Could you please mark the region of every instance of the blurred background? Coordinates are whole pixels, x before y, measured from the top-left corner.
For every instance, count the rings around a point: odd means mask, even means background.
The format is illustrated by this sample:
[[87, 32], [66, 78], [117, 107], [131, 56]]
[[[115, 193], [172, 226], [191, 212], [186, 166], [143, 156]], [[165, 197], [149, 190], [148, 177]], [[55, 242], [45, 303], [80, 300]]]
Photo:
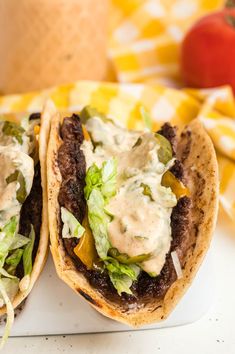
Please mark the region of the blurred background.
[[[76, 81], [80, 79], [156, 83], [173, 86], [211, 87], [227, 84], [234, 85], [234, 75], [235, 29], [235, 10], [233, 0], [84, 0], [20, 0], [0, 0], [0, 23], [2, 30], [0, 34], [0, 92], [4, 94], [25, 92]], [[214, 18], [207, 18], [200, 24], [201, 18], [216, 11]]]

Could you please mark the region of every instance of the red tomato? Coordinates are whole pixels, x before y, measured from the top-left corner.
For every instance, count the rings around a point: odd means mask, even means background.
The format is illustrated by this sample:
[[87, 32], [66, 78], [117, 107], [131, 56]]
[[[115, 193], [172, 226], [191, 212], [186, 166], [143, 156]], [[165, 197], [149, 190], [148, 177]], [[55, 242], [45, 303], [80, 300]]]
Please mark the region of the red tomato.
[[219, 12], [213, 13], [199, 20], [186, 35], [182, 44], [181, 57], [181, 69], [183, 79], [186, 85], [193, 87], [199, 87], [206, 88], [218, 86], [226, 84], [230, 84], [235, 94], [235, 8], [227, 8]]

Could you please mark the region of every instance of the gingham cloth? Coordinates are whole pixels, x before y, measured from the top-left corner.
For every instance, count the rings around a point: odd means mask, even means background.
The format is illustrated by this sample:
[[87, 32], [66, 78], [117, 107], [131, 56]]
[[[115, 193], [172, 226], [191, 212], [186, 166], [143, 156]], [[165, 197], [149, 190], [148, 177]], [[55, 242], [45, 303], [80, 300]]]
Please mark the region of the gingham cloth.
[[181, 84], [180, 80], [179, 65], [180, 44], [187, 29], [193, 24], [196, 19], [209, 12], [221, 8], [224, 4], [226, 0], [111, 0], [110, 31], [110, 48], [109, 53], [114, 65], [119, 82], [155, 82], [165, 84], [177, 85]]
[[235, 105], [231, 89], [227, 87], [211, 90], [179, 90], [158, 85], [104, 83], [80, 81], [76, 83], [55, 88], [36, 93], [31, 93], [22, 95], [0, 96], [0, 114], [6, 113], [10, 113], [10, 119], [17, 119], [16, 113], [24, 111], [31, 112], [36, 112], [41, 110], [46, 98], [51, 97], [59, 109], [65, 111], [78, 112], [85, 105], [89, 104], [123, 123], [130, 129], [136, 128], [140, 129], [143, 127], [143, 123], [140, 112], [140, 107], [143, 106], [149, 111], [153, 119], [153, 130], [158, 129], [161, 124], [168, 121], [181, 127], [194, 118], [200, 119], [205, 126], [213, 141], [217, 150], [220, 172], [221, 183], [220, 194], [220, 202], [226, 212], [234, 219], [235, 215], [235, 121]]

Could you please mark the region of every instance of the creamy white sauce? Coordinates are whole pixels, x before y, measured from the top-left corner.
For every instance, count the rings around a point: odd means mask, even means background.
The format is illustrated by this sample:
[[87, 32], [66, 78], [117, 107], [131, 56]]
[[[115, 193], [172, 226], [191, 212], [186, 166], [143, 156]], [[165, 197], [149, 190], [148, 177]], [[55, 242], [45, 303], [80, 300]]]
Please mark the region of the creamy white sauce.
[[91, 136], [93, 141], [97, 145], [94, 153], [92, 150], [93, 144], [89, 141], [84, 141], [81, 147], [86, 157], [87, 169], [95, 162], [100, 168], [102, 162], [120, 153], [120, 152], [129, 150], [134, 145], [141, 133], [136, 131], [128, 131], [124, 128], [120, 126], [115, 125], [111, 122], [104, 122], [98, 117], [93, 117], [86, 122], [86, 128]]
[[36, 119], [29, 121], [28, 117], [25, 117], [21, 122], [21, 126], [25, 131], [22, 135], [22, 145], [14, 136], [6, 135], [3, 131], [4, 121], [0, 121], [0, 146], [7, 146], [12, 147], [25, 153], [29, 155], [33, 150], [35, 146], [34, 136], [34, 132], [33, 132], [35, 125], [36, 125], [40, 124], [40, 120]]
[[0, 146], [0, 171], [1, 169], [0, 178], [0, 229], [9, 221], [12, 216], [19, 214], [21, 208], [21, 204], [17, 201], [16, 194], [19, 187], [20, 187], [16, 181], [7, 184], [6, 179], [8, 177], [17, 170], [20, 170], [25, 178], [27, 195], [29, 194], [31, 189], [34, 175], [34, 164], [33, 159], [23, 152], [12, 146]]
[[0, 122], [0, 145], [3, 146], [9, 146], [10, 149], [12, 147], [24, 152], [24, 153], [28, 153], [30, 145], [30, 139], [26, 134], [22, 134], [22, 144], [20, 144], [18, 140], [13, 136], [11, 136], [4, 134], [2, 130], [3, 128], [4, 122]]
[[[111, 123], [104, 123], [97, 117], [88, 120], [86, 127], [92, 137], [92, 141], [103, 143], [93, 151], [91, 142], [83, 142], [82, 147], [86, 160], [87, 169], [94, 161], [99, 167], [105, 159], [115, 156], [118, 161], [117, 194], [112, 198], [106, 208], [114, 217], [108, 226], [108, 233], [110, 242], [113, 247], [117, 248], [120, 253], [125, 253], [130, 256], [137, 256], [141, 254], [151, 254], [150, 258], [139, 265], [147, 272], [153, 275], [159, 274], [165, 262], [165, 257], [170, 248], [171, 238], [170, 216], [173, 208], [177, 202], [176, 198], [171, 189], [161, 186], [162, 175], [170, 168], [174, 161], [173, 158], [166, 166], [158, 160], [158, 150], [160, 147], [153, 133], [134, 132], [118, 127]], [[144, 195], [144, 185], [148, 187], [152, 195]], [[140, 144], [133, 147], [139, 137], [141, 140]], [[122, 136], [120, 145], [118, 135]]]

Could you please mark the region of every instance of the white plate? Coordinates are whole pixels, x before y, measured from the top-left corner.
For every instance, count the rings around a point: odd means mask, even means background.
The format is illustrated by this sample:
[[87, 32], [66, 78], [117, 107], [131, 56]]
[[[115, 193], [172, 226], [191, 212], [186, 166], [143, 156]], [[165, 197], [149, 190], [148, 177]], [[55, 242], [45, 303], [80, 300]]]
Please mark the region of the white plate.
[[[11, 332], [11, 336], [45, 335], [83, 333], [121, 331], [130, 329], [128, 326], [118, 323], [103, 316], [96, 311], [84, 300], [77, 295], [65, 284], [57, 277], [52, 260], [50, 255], [45, 268], [39, 280], [27, 300], [23, 310], [17, 317]], [[198, 320], [208, 309], [212, 301], [214, 293], [214, 284], [212, 275], [211, 258], [208, 254], [196, 277], [192, 285], [169, 318], [162, 323], [145, 326], [144, 328], [160, 328], [181, 325]], [[0, 326], [0, 335], [3, 331], [3, 326]]]

